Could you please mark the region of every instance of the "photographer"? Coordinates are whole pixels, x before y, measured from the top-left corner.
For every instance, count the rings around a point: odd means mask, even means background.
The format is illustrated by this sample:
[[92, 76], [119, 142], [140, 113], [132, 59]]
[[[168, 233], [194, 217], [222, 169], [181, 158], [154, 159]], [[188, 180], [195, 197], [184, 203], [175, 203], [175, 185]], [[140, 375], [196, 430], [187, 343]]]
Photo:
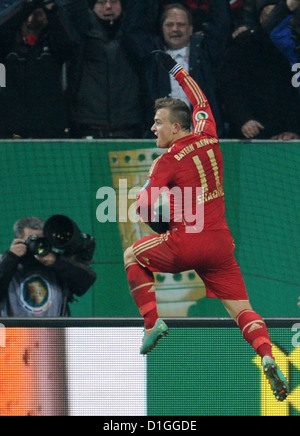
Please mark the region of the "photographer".
[[15, 235], [9, 250], [0, 256], [0, 312], [2, 317], [47, 317], [70, 316], [68, 302], [72, 301], [73, 295], [82, 296], [92, 286], [96, 279], [96, 274], [85, 260], [79, 260], [73, 256], [66, 256], [57, 252], [39, 248], [46, 243], [44, 237], [45, 223], [42, 219], [35, 217], [25, 217], [16, 221], [13, 228]]

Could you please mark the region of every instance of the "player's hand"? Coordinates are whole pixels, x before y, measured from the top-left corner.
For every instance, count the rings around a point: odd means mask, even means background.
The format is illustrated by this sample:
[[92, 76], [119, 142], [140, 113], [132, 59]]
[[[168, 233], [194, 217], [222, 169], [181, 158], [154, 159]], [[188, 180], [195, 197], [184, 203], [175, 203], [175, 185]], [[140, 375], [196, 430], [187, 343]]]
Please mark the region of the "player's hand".
[[157, 63], [169, 72], [171, 71], [173, 67], [177, 65], [177, 62], [173, 59], [171, 55], [166, 52], [162, 50], [153, 50], [151, 53], [155, 56]]

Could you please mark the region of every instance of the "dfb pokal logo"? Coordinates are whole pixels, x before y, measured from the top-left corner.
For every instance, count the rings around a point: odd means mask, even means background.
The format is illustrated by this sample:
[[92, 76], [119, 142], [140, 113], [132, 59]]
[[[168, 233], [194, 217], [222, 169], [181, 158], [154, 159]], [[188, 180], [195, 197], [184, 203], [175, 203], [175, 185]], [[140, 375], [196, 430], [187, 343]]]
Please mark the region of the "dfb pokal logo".
[[2, 87], [6, 87], [6, 70], [4, 65], [0, 63], [0, 88]]

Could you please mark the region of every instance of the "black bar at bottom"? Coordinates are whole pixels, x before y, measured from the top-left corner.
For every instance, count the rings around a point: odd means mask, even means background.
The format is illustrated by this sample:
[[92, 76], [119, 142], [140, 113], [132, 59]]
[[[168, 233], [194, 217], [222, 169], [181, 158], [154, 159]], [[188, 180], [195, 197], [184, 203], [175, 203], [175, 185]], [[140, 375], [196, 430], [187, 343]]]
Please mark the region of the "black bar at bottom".
[[[29, 327], [34, 328], [39, 327], [54, 328], [77, 327], [143, 327], [143, 318], [0, 318], [0, 324], [2, 324], [6, 327]], [[197, 328], [198, 327], [204, 328], [211, 327], [236, 327], [236, 322], [229, 318], [192, 318], [188, 317], [180, 318], [169, 318], [164, 318], [169, 327], [187, 327], [185, 328], [193, 327]], [[266, 325], [269, 327], [291, 327], [298, 322], [300, 327], [300, 318], [265, 318]]]

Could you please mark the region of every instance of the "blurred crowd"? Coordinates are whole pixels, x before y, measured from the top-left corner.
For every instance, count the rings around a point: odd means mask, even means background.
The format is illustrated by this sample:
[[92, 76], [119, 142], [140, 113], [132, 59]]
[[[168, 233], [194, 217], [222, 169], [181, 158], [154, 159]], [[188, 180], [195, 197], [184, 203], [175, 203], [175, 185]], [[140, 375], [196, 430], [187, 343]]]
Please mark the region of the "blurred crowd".
[[291, 140], [300, 138], [300, 0], [40, 0], [3, 0], [0, 6], [0, 63], [5, 66], [5, 86], [0, 87], [0, 139], [52, 139], [111, 138], [140, 139], [152, 137], [153, 108], [155, 99], [169, 95], [186, 100], [175, 80], [166, 72], [159, 68], [151, 52], [156, 49], [165, 50], [187, 69], [203, 90], [210, 102], [217, 125], [219, 137], [246, 140], [254, 139]]

